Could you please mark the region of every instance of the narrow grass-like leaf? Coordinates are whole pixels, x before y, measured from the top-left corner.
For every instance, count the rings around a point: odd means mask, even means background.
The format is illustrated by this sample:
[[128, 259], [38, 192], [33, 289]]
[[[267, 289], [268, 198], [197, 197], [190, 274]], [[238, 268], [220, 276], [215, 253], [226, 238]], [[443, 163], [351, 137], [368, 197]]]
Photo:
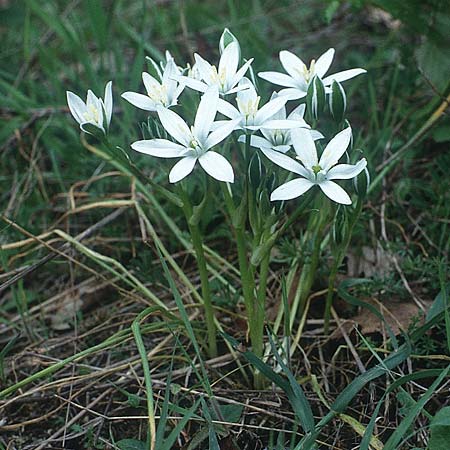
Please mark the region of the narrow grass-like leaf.
[[269, 332], [268, 337], [274, 355], [283, 372], [288, 378], [291, 390], [286, 393], [295, 413], [298, 417], [303, 428], [307, 433], [311, 433], [314, 431], [315, 423], [311, 407], [300, 385], [281, 357]]
[[387, 396], [392, 392], [403, 385], [412, 381], [416, 381], [421, 379], [425, 379], [434, 377], [438, 377], [442, 371], [441, 369], [428, 369], [422, 371], [413, 373], [399, 378], [392, 383], [388, 388], [382, 397], [378, 402], [372, 414], [372, 416], [366, 428], [359, 450], [369, 450], [369, 446], [371, 437], [373, 433], [378, 416], [380, 408], [384, 403]]
[[416, 404], [397, 427], [384, 446], [384, 450], [394, 450], [398, 448], [398, 444], [406, 433], [413, 422], [415, 418], [421, 411], [425, 405], [431, 398], [440, 384], [447, 375], [450, 370], [450, 364], [441, 373], [438, 377], [427, 390], [417, 402]]
[[131, 327], [141, 360], [144, 374], [145, 385], [146, 391], [149, 432], [150, 450], [155, 450], [156, 433], [155, 416], [153, 397], [152, 383], [149, 365], [147, 355], [143, 341], [140, 328], [140, 322], [142, 320], [153, 312], [153, 308], [147, 308], [140, 313], [132, 323]]

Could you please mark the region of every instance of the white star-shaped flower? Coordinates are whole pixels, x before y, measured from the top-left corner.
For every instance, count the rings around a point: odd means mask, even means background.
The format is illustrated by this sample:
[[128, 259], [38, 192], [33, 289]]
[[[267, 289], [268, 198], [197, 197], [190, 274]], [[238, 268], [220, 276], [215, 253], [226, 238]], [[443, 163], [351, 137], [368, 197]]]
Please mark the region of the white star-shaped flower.
[[[262, 149], [271, 149], [285, 154], [292, 147], [291, 130], [289, 129], [270, 129], [262, 128], [261, 132], [263, 136], [252, 135], [250, 139], [250, 146]], [[303, 104], [293, 110], [287, 118], [286, 109], [284, 106], [271, 118], [272, 121], [277, 120], [290, 122], [293, 121], [297, 123], [296, 128], [303, 128], [310, 129], [310, 125], [304, 120], [304, 114], [306, 106], [307, 105]], [[309, 130], [314, 140], [322, 139], [324, 136], [319, 132], [315, 130]], [[241, 142], [245, 142], [246, 136], [242, 135], [237, 139]], [[271, 98], [276, 98], [276, 93]]]
[[232, 167], [228, 161], [220, 154], [211, 150], [211, 148], [223, 141], [235, 128], [238, 121], [227, 121], [211, 133], [212, 125], [217, 112], [219, 97], [218, 88], [214, 86], [209, 88], [202, 97], [196, 115], [194, 124], [190, 129], [182, 118], [173, 111], [160, 107], [157, 111], [160, 121], [165, 129], [178, 143], [165, 139], [153, 139], [134, 142], [131, 146], [136, 151], [160, 158], [181, 158], [172, 168], [169, 175], [169, 182], [174, 183], [180, 181], [192, 172], [197, 161], [210, 176], [220, 181], [229, 182], [234, 182], [234, 175]]
[[156, 111], [159, 106], [168, 108], [177, 104], [178, 98], [185, 86], [176, 79], [181, 73], [173, 58], [168, 57], [167, 62], [162, 72], [158, 70], [161, 80], [162, 81], [158, 81], [147, 72], [143, 72], [142, 79], [148, 95], [132, 92], [126, 92], [122, 94], [123, 98], [138, 108], [148, 111]]
[[295, 99], [299, 99], [307, 95], [308, 85], [315, 76], [319, 77], [322, 81], [326, 89], [335, 81], [341, 82], [352, 78], [358, 75], [366, 72], [366, 70], [359, 68], [342, 71], [325, 77], [326, 73], [329, 69], [333, 60], [335, 50], [332, 47], [316, 60], [312, 60], [309, 67], [296, 55], [288, 51], [281, 51], [279, 55], [281, 63], [287, 74], [272, 71], [268, 72], [259, 72], [258, 76], [274, 84], [285, 87], [278, 93], [281, 95], [287, 95], [291, 100]]
[[293, 145], [301, 164], [284, 154], [271, 150], [263, 150], [264, 154], [274, 163], [302, 177], [294, 179], [280, 186], [271, 193], [271, 201], [292, 199], [298, 197], [317, 184], [325, 195], [335, 202], [346, 205], [351, 204], [351, 199], [344, 189], [332, 180], [339, 179], [350, 179], [356, 177], [367, 165], [366, 158], [361, 159], [356, 165], [346, 164], [337, 164], [349, 145], [351, 137], [351, 129], [347, 128], [333, 137], [325, 148], [319, 161], [315, 144], [308, 130], [300, 128], [291, 131]]
[[85, 132], [84, 125], [91, 124], [98, 128], [106, 134], [108, 130], [111, 121], [113, 105], [112, 92], [112, 83], [110, 80], [106, 85], [105, 89], [104, 100], [95, 96], [95, 94], [90, 90], [88, 90], [86, 103], [77, 95], [69, 91], [66, 92], [68, 106], [72, 115], [79, 124], [81, 129]]
[[298, 120], [281, 120], [276, 118], [276, 114], [283, 108], [289, 98], [280, 96], [272, 99], [260, 108], [260, 99], [254, 86], [249, 79], [243, 78], [238, 85], [240, 89], [236, 97], [237, 108], [223, 99], [219, 99], [218, 109], [220, 113], [233, 120], [238, 120], [238, 124], [237, 128], [242, 128], [254, 131], [261, 129], [285, 129], [294, 128], [299, 126]]
[[244, 76], [253, 61], [253, 58], [247, 61], [238, 70], [240, 55], [239, 44], [236, 42], [230, 42], [224, 49], [220, 58], [218, 68], [208, 62], [199, 55], [194, 53], [195, 63], [192, 77], [186, 76], [180, 76], [179, 79], [189, 87], [200, 92], [205, 92], [211, 86], [216, 86], [220, 95], [225, 95], [235, 93], [240, 89], [238, 83]]

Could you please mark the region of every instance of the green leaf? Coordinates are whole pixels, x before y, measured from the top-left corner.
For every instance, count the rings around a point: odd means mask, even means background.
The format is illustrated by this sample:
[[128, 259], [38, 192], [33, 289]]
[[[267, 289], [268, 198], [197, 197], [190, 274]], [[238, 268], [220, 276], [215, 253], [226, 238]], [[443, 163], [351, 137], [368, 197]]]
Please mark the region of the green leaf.
[[332, 0], [328, 5], [325, 10], [324, 14], [327, 24], [330, 24], [332, 20], [340, 5], [340, 2], [337, 0]]
[[[260, 359], [252, 351], [241, 351], [242, 356], [260, 372], [267, 378], [273, 382], [285, 392], [295, 412], [299, 416], [303, 429], [308, 433], [314, 432], [314, 418], [309, 404], [303, 392], [301, 387], [297, 382], [292, 374], [279, 356], [276, 350], [273, 346], [273, 351], [278, 363], [282, 366], [283, 370], [288, 377], [289, 381], [277, 373], [267, 364]], [[222, 333], [225, 339], [231, 343], [235, 349], [239, 351], [239, 345], [237, 340], [227, 334]]]
[[146, 442], [141, 441], [134, 439], [123, 439], [117, 442], [116, 441], [116, 446], [120, 448], [120, 450], [148, 450], [148, 446]]
[[235, 404], [230, 404], [226, 405], [220, 405], [220, 410], [224, 421], [233, 423], [237, 423], [241, 417], [244, 406], [243, 405]]
[[450, 289], [450, 283], [448, 283], [445, 289], [442, 289], [436, 297], [431, 306], [426, 316], [426, 320], [427, 322], [434, 318], [436, 316], [445, 311], [446, 307], [446, 301], [445, 303], [446, 296], [448, 292]]
[[448, 120], [444, 122], [445, 118], [443, 118], [442, 121], [443, 123], [435, 128], [432, 134], [432, 136], [435, 142], [440, 143], [449, 142], [450, 140], [450, 121], [448, 121]]
[[[384, 450], [394, 450], [398, 448], [398, 445], [412, 424], [416, 416], [424, 409], [425, 405], [431, 398], [431, 397], [435, 392], [440, 384], [447, 375], [450, 369], [450, 365], [442, 371], [440, 375], [427, 390], [417, 402], [415, 406], [410, 411], [402, 422], [398, 425], [396, 429], [385, 444]], [[445, 446], [443, 447], [435, 447], [435, 450], [442, 450], [449, 447]]]
[[421, 71], [427, 79], [440, 94], [444, 95], [449, 86], [450, 58], [448, 55], [448, 47], [439, 45], [427, 39], [419, 48], [416, 53], [416, 57]]
[[450, 440], [450, 405], [439, 410], [433, 418], [430, 425], [431, 434], [429, 444], [429, 450], [442, 450], [448, 447], [448, 443]]

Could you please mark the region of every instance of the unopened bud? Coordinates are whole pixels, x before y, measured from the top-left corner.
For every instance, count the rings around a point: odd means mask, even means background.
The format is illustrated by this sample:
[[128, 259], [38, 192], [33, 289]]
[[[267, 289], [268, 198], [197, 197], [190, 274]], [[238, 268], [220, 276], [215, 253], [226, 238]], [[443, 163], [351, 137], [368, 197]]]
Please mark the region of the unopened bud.
[[325, 89], [322, 81], [319, 77], [315, 76], [314, 77], [309, 84], [307, 92], [307, 97], [306, 99], [308, 108], [312, 117], [317, 120], [322, 112], [324, 108], [326, 100]]
[[354, 188], [356, 192], [359, 196], [363, 198], [367, 195], [370, 185], [370, 174], [366, 166], [363, 171], [358, 176], [353, 179]]
[[329, 105], [330, 111], [334, 119], [337, 123], [341, 123], [344, 118], [346, 110], [346, 95], [344, 90], [341, 84], [337, 81], [333, 81], [331, 88], [331, 92], [329, 96]]
[[337, 207], [335, 215], [333, 222], [332, 229], [332, 234], [333, 242], [335, 246], [339, 246], [346, 241], [346, 238], [349, 230], [349, 226], [348, 213], [347, 208], [343, 207]]
[[230, 43], [234, 42], [237, 44], [239, 51], [239, 59], [240, 57], [240, 47], [238, 39], [232, 34], [228, 28], [225, 28], [221, 36], [219, 43], [219, 49], [221, 54], [222, 54], [224, 50]]
[[260, 183], [261, 179], [264, 175], [264, 167], [258, 152], [254, 152], [254, 153], [250, 161], [248, 169], [248, 173], [250, 184], [254, 189], [257, 189]]

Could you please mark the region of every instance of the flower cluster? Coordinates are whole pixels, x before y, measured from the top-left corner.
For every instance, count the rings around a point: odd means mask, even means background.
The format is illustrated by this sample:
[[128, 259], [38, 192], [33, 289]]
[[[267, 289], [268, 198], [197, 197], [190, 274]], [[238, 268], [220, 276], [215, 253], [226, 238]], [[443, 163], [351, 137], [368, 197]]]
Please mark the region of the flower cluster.
[[[354, 178], [366, 168], [364, 157], [355, 164], [337, 164], [348, 149], [352, 138], [351, 128], [340, 119], [340, 131], [324, 146], [319, 142], [326, 139], [324, 135], [310, 126], [305, 119], [305, 109], [310, 112], [308, 120], [317, 119], [320, 104], [328, 98], [331, 113], [336, 116], [345, 111], [345, 93], [340, 83], [365, 72], [362, 68], [352, 69], [326, 76], [334, 56], [334, 49], [330, 49], [308, 66], [296, 55], [288, 51], [279, 52], [280, 62], [286, 72], [259, 72], [258, 77], [282, 88], [264, 104], [255, 85], [255, 78], [251, 68], [253, 59], [242, 60], [239, 41], [226, 29], [221, 38], [219, 47], [221, 55], [217, 65], [211, 64], [198, 54], [194, 55], [195, 64], [181, 69], [167, 51], [166, 60], [159, 65], [152, 61], [155, 77], [144, 71], [142, 78], [146, 93], [126, 92], [121, 96], [138, 108], [155, 113], [170, 139], [157, 138], [137, 141], [130, 145], [135, 151], [156, 157], [179, 159], [169, 172], [169, 181], [174, 184], [191, 174], [197, 162], [208, 175], [219, 181], [232, 183], [235, 177], [232, 165], [219, 151], [220, 145], [235, 132], [235, 140], [259, 151], [274, 164], [299, 176], [281, 185], [271, 193], [271, 201], [294, 199], [317, 185], [327, 197], [340, 204], [351, 204], [350, 196], [334, 181]], [[70, 110], [82, 129], [89, 123], [107, 133], [112, 113], [111, 81], [106, 86], [104, 102], [88, 90], [86, 105], [75, 93], [67, 92], [67, 98]], [[190, 126], [174, 109], [178, 105], [180, 97], [185, 89], [201, 92], [201, 98], [196, 111], [194, 123]], [[307, 102], [302, 101], [307, 96]]]

